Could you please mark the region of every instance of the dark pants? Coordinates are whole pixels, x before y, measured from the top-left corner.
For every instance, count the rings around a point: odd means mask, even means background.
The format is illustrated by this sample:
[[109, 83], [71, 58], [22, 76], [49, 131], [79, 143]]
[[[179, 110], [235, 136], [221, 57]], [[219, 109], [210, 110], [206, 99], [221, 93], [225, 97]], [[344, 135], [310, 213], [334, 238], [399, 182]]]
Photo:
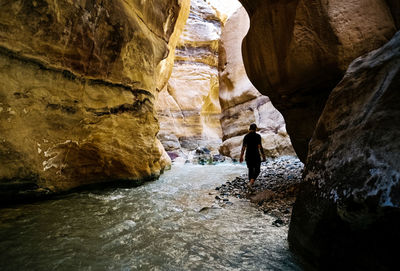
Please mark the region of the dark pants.
[[248, 172], [249, 180], [252, 179], [254, 179], [255, 180], [258, 176], [260, 172], [260, 169], [261, 161], [246, 161], [247, 166], [248, 168]]

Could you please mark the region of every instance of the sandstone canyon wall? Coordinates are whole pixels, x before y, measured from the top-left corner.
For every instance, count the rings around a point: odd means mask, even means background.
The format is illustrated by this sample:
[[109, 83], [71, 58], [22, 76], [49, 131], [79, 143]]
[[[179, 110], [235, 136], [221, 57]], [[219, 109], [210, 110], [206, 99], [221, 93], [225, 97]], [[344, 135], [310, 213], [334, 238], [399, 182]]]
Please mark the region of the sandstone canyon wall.
[[176, 48], [175, 59], [171, 76], [166, 87], [158, 94], [156, 107], [160, 124], [160, 132], [158, 136], [167, 151], [182, 150], [193, 150], [200, 146], [207, 146], [214, 149], [221, 143], [221, 128], [219, 120], [221, 110], [218, 98], [219, 89], [218, 78], [218, 45], [221, 32], [221, 21], [215, 9], [202, 0], [191, 0], [190, 14]]
[[247, 74], [260, 93], [267, 94], [286, 120], [287, 128], [297, 154], [306, 164], [304, 181], [294, 207], [289, 232], [290, 247], [308, 262], [307, 269], [328, 270], [394, 270], [397, 266], [397, 252], [394, 248], [400, 241], [398, 230], [400, 218], [399, 203], [399, 126], [399, 33], [388, 43], [398, 28], [399, 1], [253, 1], [241, 0], [251, 19], [251, 27], [242, 47]]
[[[397, 246], [400, 239], [400, 155], [400, 31], [392, 40], [381, 48], [357, 59], [351, 64], [344, 77], [332, 92], [322, 113], [311, 141], [303, 186], [294, 208], [289, 237], [293, 248], [303, 256], [313, 258], [319, 269], [329, 268], [339, 269], [345, 265], [347, 269], [372, 270], [397, 270]], [[336, 264], [332, 259], [339, 260]]]
[[0, 1], [0, 20], [0, 165], [0, 179], [2, 201], [12, 196], [14, 200], [23, 195], [65, 190], [87, 184], [120, 180], [133, 182], [157, 176], [170, 162], [160, 143], [155, 137], [159, 128], [153, 109], [154, 97], [169, 75], [171, 67], [168, 63], [169, 50], [173, 48], [187, 17], [189, 9], [189, 1], [164, 1], [160, 0], [138, 1], [36, 1]]
[[249, 32], [243, 41], [243, 53], [246, 70], [253, 85], [263, 94], [268, 96], [285, 118], [287, 130], [297, 154], [302, 161], [306, 160], [308, 144], [328, 96], [330, 92], [340, 80], [352, 60], [363, 54], [380, 47], [392, 37], [396, 28], [390, 9], [384, 0], [321, 1], [291, 0], [287, 1], [257, 0], [241, 0], [249, 15], [251, 24]]
[[[229, 20], [225, 22], [226, 15], [203, 0], [192, 0], [190, 15], [177, 47], [173, 71], [167, 85], [160, 93], [157, 98], [157, 111], [160, 124], [160, 132], [158, 136], [165, 148], [171, 156], [184, 155], [197, 148], [205, 147], [215, 153], [219, 152], [224, 155], [238, 160], [243, 136], [247, 131], [250, 123], [255, 122], [259, 126], [267, 156], [272, 157], [288, 154], [294, 154], [290, 141], [285, 129], [285, 124], [281, 115], [272, 105], [268, 97], [261, 95], [252, 85], [245, 72], [241, 52], [241, 42], [248, 30], [249, 24], [248, 16], [243, 8], [234, 14], [230, 13]], [[235, 3], [231, 6], [239, 8]], [[222, 2], [218, 5], [227, 4]]]
[[282, 116], [274, 107], [268, 97], [260, 94], [254, 87], [249, 80], [246, 74], [242, 58], [241, 47], [241, 43], [249, 28], [249, 19], [245, 10], [242, 6], [234, 14], [230, 16], [224, 26], [219, 46], [219, 97], [222, 111], [221, 122], [223, 137], [223, 143], [220, 149], [221, 154], [237, 159], [239, 159], [243, 137], [248, 131], [250, 123], [256, 123], [262, 138], [262, 143], [267, 157], [276, 157], [282, 155], [295, 155], [285, 128], [285, 123]]

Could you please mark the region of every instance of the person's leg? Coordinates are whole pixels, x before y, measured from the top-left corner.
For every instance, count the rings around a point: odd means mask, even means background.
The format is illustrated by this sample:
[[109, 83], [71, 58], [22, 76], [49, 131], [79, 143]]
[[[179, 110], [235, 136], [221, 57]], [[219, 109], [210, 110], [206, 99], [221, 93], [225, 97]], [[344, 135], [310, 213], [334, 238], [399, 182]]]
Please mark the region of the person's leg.
[[255, 180], [256, 179], [252, 178], [249, 180], [249, 185], [252, 186], [254, 184]]
[[246, 160], [246, 163], [249, 174], [248, 172], [249, 182], [249, 184], [247, 185], [251, 186], [253, 184], [254, 180], [252, 179], [254, 174], [254, 168], [251, 162]]
[[254, 176], [253, 174], [254, 180], [257, 179], [258, 175], [260, 174], [260, 170], [261, 162], [257, 163], [255, 163], [254, 168]]
[[248, 173], [249, 181], [249, 185], [252, 186], [255, 181], [256, 176], [255, 175], [256, 172], [255, 171], [256, 169], [253, 163], [249, 163], [247, 164], [248, 168]]
[[256, 162], [252, 163], [248, 163], [249, 177], [249, 186], [252, 186], [260, 173], [260, 170], [261, 162]]

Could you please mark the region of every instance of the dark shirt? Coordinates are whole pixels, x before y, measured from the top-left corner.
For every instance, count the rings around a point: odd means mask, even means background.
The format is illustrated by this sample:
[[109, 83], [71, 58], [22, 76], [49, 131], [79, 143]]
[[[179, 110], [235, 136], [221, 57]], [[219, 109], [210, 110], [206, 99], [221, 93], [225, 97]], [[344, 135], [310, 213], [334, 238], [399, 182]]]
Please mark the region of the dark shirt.
[[243, 140], [243, 146], [246, 146], [245, 160], [248, 162], [260, 162], [261, 160], [258, 145], [261, 145], [261, 136], [255, 132], [248, 132], [250, 133], [246, 134]]

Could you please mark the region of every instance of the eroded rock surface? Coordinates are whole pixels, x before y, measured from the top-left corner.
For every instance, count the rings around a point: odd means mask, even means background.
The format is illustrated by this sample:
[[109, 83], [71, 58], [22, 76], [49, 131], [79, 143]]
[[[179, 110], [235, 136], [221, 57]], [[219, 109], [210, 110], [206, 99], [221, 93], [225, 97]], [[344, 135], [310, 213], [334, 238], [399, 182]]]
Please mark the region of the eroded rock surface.
[[309, 154], [306, 166], [305, 181], [294, 207], [289, 233], [289, 240], [292, 248], [301, 255], [312, 262], [317, 269], [328, 270], [350, 269], [355, 270], [392, 270], [397, 268], [397, 250], [393, 249], [400, 241], [399, 229], [400, 225], [400, 94], [400, 31], [392, 40], [381, 48], [353, 61], [343, 79], [330, 95], [310, 143]]
[[241, 43], [249, 28], [249, 18], [243, 6], [235, 12], [228, 20], [225, 24], [220, 43], [219, 50], [219, 86], [220, 84], [219, 96], [222, 112], [221, 122], [223, 137], [224, 141], [220, 149], [221, 153], [232, 158], [239, 159], [243, 136], [248, 132], [248, 128], [251, 123], [256, 123], [263, 141], [263, 146], [268, 157], [276, 157], [282, 155], [295, 154], [285, 128], [285, 123], [281, 114], [273, 106], [269, 98], [260, 94], [254, 87], [248, 78], [245, 69], [242, 58], [241, 47]]
[[168, 57], [169, 48], [174, 48], [176, 32], [187, 18], [189, 1], [178, 1], [168, 2], [159, 0], [145, 1], [40, 1], [2, 1], [0, 12], [0, 153], [0, 181], [2, 188], [2, 200], [7, 200], [6, 196], [17, 197], [34, 191], [63, 191], [82, 185], [119, 180], [139, 181], [156, 176], [171, 162], [156, 137], [159, 128], [154, 112], [153, 106], [156, 90], [169, 75], [170, 68], [163, 60]]
[[218, 146], [221, 141], [221, 127], [219, 121], [221, 110], [218, 98], [218, 47], [221, 31], [221, 21], [215, 9], [202, 0], [192, 0], [189, 17], [179, 41], [175, 54], [175, 60], [171, 76], [166, 87], [160, 92], [157, 98], [157, 111], [160, 124], [160, 132], [158, 136], [163, 144], [167, 151], [186, 149], [193, 150], [200, 146]]
[[360, 1], [356, 0], [348, 1], [313, 1], [299, 0], [283, 1], [261, 0], [240, 0], [250, 16], [251, 27], [243, 43], [243, 53], [246, 70], [251, 81], [260, 92], [270, 98], [274, 105], [284, 115], [287, 130], [297, 154], [302, 161], [306, 160], [308, 144], [320, 115], [330, 92], [341, 79], [349, 63], [359, 56], [380, 47], [392, 37], [396, 30], [395, 22], [392, 14], [396, 14], [394, 7], [398, 6], [396, 1], [372, 0]]

